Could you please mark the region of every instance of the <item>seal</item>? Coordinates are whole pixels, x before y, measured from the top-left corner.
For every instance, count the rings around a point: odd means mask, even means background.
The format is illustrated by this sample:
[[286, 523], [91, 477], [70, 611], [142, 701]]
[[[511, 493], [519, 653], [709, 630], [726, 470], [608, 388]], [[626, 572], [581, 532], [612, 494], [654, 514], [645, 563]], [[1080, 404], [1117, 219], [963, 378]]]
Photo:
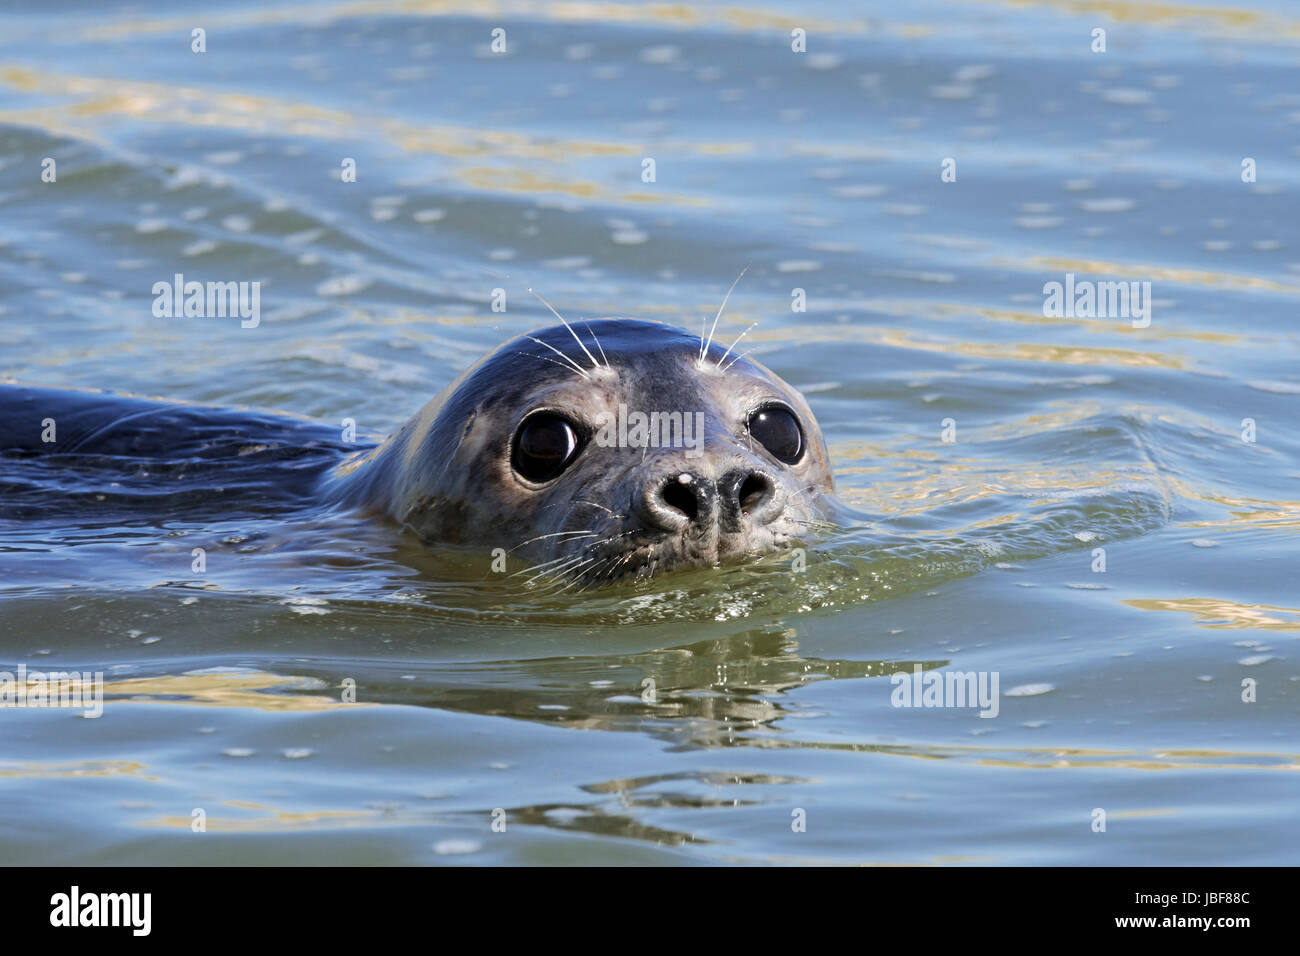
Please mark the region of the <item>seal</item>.
[[[508, 341], [465, 372], [386, 440], [357, 450], [326, 425], [288, 416], [86, 392], [0, 385], [0, 449], [6, 461], [0, 506], [24, 518], [68, 522], [80, 505], [104, 521], [114, 509], [230, 516], [338, 508], [390, 519], [431, 544], [459, 545], [508, 555], [508, 569], [590, 586], [788, 548], [836, 513], [826, 442], [803, 396], [758, 362], [669, 324], [621, 318], [552, 326]], [[41, 469], [26, 480], [12, 470], [25, 462]], [[54, 466], [67, 478], [49, 479]]]
[[384, 513], [428, 541], [501, 547], [510, 555], [528, 559], [535, 574], [562, 576], [590, 585], [783, 549], [834, 513], [832, 472], [824, 439], [804, 396], [762, 365], [675, 326], [620, 317], [585, 322], [584, 336], [566, 322], [509, 341], [471, 368], [381, 445], [344, 463], [326, 480], [324, 494], [336, 502]]

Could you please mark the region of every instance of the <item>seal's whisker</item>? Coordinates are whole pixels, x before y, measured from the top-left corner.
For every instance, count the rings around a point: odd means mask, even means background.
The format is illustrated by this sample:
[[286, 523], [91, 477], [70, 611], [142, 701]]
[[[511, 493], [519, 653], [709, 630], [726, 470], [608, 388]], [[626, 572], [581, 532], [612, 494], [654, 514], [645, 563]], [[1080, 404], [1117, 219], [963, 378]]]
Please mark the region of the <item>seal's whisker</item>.
[[748, 332], [752, 330], [758, 323], [754, 322], [749, 327], [742, 331], [728, 348], [718, 363], [716, 367], [720, 368], [722, 363], [731, 352], [731, 351]]
[[830, 530], [835, 527], [834, 522], [821, 518], [814, 517], [810, 518], [798, 518], [791, 516], [786, 516], [782, 521], [794, 525], [819, 530]]
[[[573, 370], [573, 365], [558, 362], [544, 356], [534, 355], [531, 353], [516, 353], [519, 354], [524, 354], [555, 364], [568, 370]], [[583, 375], [584, 378], [588, 376]]]
[[[557, 537], [563, 535], [575, 535], [579, 537], [596, 537], [595, 532], [584, 530], [570, 530], [568, 531], [561, 531], [534, 537], [521, 542], [509, 550], [512, 552], [530, 543], [548, 538]], [[572, 540], [578, 540], [574, 538]]]
[[813, 492], [817, 489], [815, 484], [808, 484], [794, 492], [795, 497]]
[[633, 558], [638, 553], [635, 549], [624, 554], [610, 570], [611, 575], [616, 572], [625, 564]]
[[588, 322], [584, 319], [584, 324], [591, 335], [594, 341], [597, 345], [603, 360], [607, 369], [611, 367], [609, 363], [608, 359], [598, 338]]
[[604, 511], [613, 517], [622, 519], [626, 519], [627, 515], [617, 513], [606, 507], [597, 503], [583, 499], [574, 499], [574, 504], [585, 504], [599, 509]]
[[791, 517], [787, 517], [783, 519], [784, 523], [807, 527], [814, 527], [827, 524], [827, 522], [813, 519], [803, 519]]
[[580, 590], [585, 590], [597, 584], [599, 580], [599, 573], [605, 573], [607, 570], [612, 571], [609, 565], [619, 559], [618, 556], [610, 556], [602, 562], [594, 567], [583, 571], [580, 576], [580, 579], [585, 579], [584, 587]]
[[610, 536], [598, 542], [590, 543], [586, 546], [588, 550], [608, 544], [610, 544], [624, 537], [642, 532], [643, 529], [638, 528], [635, 528]]
[[529, 286], [528, 291], [539, 299], [561, 322], [570, 332], [573, 337], [593, 364], [593, 368], [601, 368], [600, 364], [596, 360], [576, 333], [566, 320], [543, 298]]
[[602, 556], [598, 550], [627, 536], [639, 533], [641, 529], [632, 529], [591, 542], [585, 542], [575, 560], [579, 560], [585, 556], [590, 556], [588, 561], [575, 565], [572, 560], [562, 567], [553, 569], [551, 573], [554, 577], [567, 576], [573, 579], [574, 583], [592, 580], [596, 571], [606, 568], [612, 562], [625, 560], [635, 554], [636, 550], [624, 553], [616, 553]]
[[593, 557], [589, 559], [576, 569], [570, 569], [569, 573], [574, 576], [569, 584], [552, 594], [561, 594], [582, 582], [582, 569], [599, 559]]
[[[586, 370], [579, 365], [567, 355], [548, 343], [529, 335], [527, 338], [553, 351], [567, 362], [569, 366], [585, 379], [590, 380], [590, 377]], [[545, 358], [542, 356], [535, 356], [541, 358]]]
[[566, 553], [511, 574], [509, 577], [516, 577], [538, 572], [538, 577], [550, 571], [558, 570], [554, 566], [570, 563], [587, 552], [585, 548], [576, 555]]
[[564, 555], [520, 570], [509, 575], [509, 578], [519, 577], [536, 572], [544, 572], [543, 569], [562, 561], [568, 560], [570, 556]]
[[730, 369], [738, 361], [754, 351], [757, 347], [746, 350], [744, 353], [739, 353], [723, 368], [722, 369], [724, 372]]
[[719, 320], [722, 313], [732, 292], [749, 267], [746, 265], [734, 281], [726, 294], [715, 317], [712, 328], [710, 330], [707, 343], [702, 341], [701, 350], [699, 360], [702, 363], [710, 345]]
[[528, 580], [525, 585], [530, 585], [539, 578], [550, 576], [558, 576], [568, 570], [574, 564], [579, 563], [582, 559], [582, 555], [581, 554], [568, 560], [560, 567], [541, 572]]
[[591, 557], [583, 560], [584, 551], [576, 557], [562, 569], [558, 569], [546, 575], [539, 575], [550, 579], [540, 586], [552, 588], [566, 582], [565, 587], [549, 591], [550, 596], [561, 593], [581, 580], [582, 569], [596, 561], [597, 557]]

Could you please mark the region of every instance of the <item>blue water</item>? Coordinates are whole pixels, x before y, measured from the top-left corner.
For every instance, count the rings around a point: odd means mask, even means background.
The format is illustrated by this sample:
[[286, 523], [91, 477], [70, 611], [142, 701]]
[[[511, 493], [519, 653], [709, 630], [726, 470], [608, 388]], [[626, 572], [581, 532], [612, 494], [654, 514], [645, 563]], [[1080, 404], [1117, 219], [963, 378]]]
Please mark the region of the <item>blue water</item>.
[[[9, 3], [0, 14], [0, 380], [276, 411], [387, 434], [501, 340], [553, 321], [529, 286], [570, 317], [641, 316], [697, 329], [744, 267], [718, 331], [728, 342], [754, 321], [750, 353], [807, 395], [831, 448], [839, 494], [864, 520], [810, 549], [805, 573], [778, 558], [576, 594], [511, 587], [376, 521], [266, 509], [170, 513], [140, 496], [164, 479], [0, 457], [0, 667], [104, 671], [108, 698], [98, 720], [57, 709], [0, 709], [0, 860], [11, 863], [711, 863], [1292, 864], [1296, 857], [1300, 490], [1300, 242], [1300, 16], [1291, 4], [886, 3], [498, 3], [479, 13], [438, 3]], [[152, 286], [179, 273], [196, 280], [261, 282], [261, 320], [155, 318]], [[923, 668], [999, 675], [999, 710], [894, 707], [891, 673]], [[1074, 280], [1150, 282], [1150, 318], [1045, 316], [1044, 285]]]

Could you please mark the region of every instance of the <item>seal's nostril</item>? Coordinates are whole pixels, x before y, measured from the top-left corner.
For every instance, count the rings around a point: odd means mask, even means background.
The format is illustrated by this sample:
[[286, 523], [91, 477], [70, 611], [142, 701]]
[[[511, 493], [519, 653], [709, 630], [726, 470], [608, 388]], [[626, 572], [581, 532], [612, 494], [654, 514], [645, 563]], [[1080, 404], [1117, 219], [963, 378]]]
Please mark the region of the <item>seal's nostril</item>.
[[757, 473], [751, 473], [742, 482], [737, 493], [737, 497], [741, 513], [745, 515], [750, 515], [770, 499], [773, 493], [771, 481], [764, 475]]
[[670, 507], [685, 514], [689, 521], [693, 522], [697, 519], [699, 511], [699, 504], [695, 492], [688, 486], [674, 480], [667, 483], [661, 492], [662, 499]]

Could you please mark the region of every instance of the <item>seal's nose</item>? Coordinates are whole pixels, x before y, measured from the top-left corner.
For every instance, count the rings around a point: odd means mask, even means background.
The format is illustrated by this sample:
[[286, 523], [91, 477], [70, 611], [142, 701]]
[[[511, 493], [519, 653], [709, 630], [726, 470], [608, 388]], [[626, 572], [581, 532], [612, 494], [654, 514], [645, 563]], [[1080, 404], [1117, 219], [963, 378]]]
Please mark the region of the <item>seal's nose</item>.
[[643, 517], [651, 524], [664, 530], [681, 532], [691, 527], [706, 530], [716, 527], [728, 532], [738, 533], [746, 522], [761, 526], [770, 522], [780, 513], [782, 502], [777, 483], [769, 476], [757, 470], [735, 469], [715, 479], [691, 472], [683, 472], [653, 481], [647, 485], [641, 501]]

